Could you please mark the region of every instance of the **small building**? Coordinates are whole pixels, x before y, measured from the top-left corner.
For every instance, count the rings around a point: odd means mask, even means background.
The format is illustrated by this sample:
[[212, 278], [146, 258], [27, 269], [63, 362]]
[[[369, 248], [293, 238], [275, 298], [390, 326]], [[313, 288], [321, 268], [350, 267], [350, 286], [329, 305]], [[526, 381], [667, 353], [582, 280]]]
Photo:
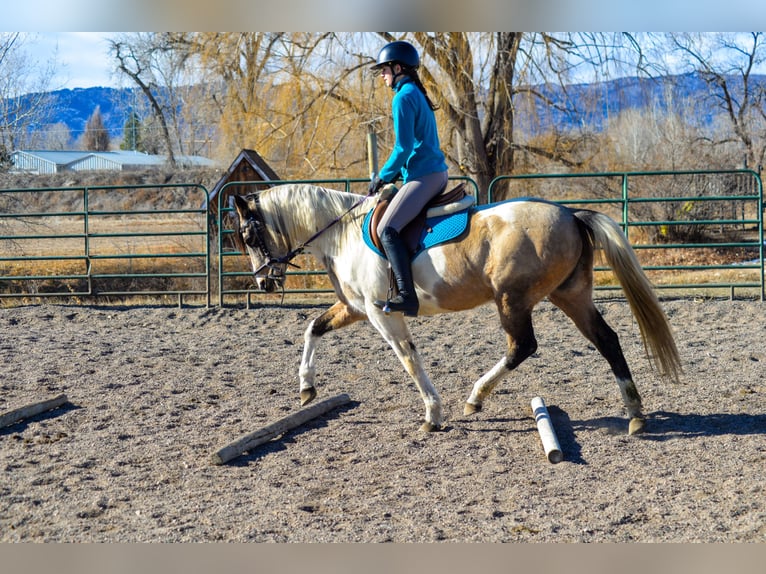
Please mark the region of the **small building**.
[[17, 171], [27, 172], [35, 174], [50, 174], [63, 172], [71, 169], [71, 166], [86, 157], [88, 153], [80, 151], [58, 151], [36, 150], [18, 150], [11, 153], [10, 157], [12, 166], [12, 170]]
[[[50, 174], [68, 171], [135, 171], [156, 168], [161, 168], [167, 165], [167, 157], [162, 155], [155, 155], [132, 151], [111, 151], [103, 152], [81, 151], [22, 150], [18, 150], [11, 153], [11, 161], [14, 171], [22, 171], [37, 174]], [[183, 167], [212, 167], [216, 165], [214, 161], [200, 156], [177, 156], [176, 161], [177, 165]]]
[[[232, 182], [266, 182], [277, 181], [281, 179], [259, 154], [253, 150], [243, 149], [231, 164], [225, 173], [215, 185], [209, 193], [206, 206], [210, 215], [209, 221], [213, 231], [212, 235], [217, 236], [218, 208], [220, 199], [221, 205], [233, 207], [233, 195], [245, 195], [258, 189], [251, 185], [238, 185]], [[229, 224], [225, 224], [223, 228], [227, 228]], [[218, 196], [223, 193], [223, 198]]]
[[[253, 150], [243, 149], [235, 159], [222, 177], [211, 190], [208, 197], [209, 210], [213, 218], [217, 218], [219, 201], [218, 195], [225, 186], [233, 182], [278, 181], [280, 178], [258, 153]], [[244, 195], [255, 190], [254, 186], [242, 185], [230, 185], [224, 190], [225, 197], [220, 198], [223, 206], [228, 204], [232, 195]]]

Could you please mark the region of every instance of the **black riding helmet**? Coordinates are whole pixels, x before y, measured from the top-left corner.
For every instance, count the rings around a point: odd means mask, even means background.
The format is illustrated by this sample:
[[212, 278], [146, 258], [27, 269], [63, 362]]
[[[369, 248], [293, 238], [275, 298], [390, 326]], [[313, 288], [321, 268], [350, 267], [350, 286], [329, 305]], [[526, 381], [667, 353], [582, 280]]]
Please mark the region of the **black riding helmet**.
[[399, 63], [403, 68], [415, 70], [420, 66], [420, 60], [418, 52], [413, 45], [405, 41], [394, 41], [384, 46], [379, 52], [376, 63], [371, 69], [375, 71], [386, 65], [390, 65], [394, 63]]

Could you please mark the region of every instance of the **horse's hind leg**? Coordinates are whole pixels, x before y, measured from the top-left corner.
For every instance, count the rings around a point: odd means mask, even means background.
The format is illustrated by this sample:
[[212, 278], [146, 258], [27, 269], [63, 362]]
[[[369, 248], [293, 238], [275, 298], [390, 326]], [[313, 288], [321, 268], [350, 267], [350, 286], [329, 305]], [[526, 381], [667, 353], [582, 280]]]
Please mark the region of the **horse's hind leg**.
[[576, 293], [556, 291], [549, 296], [550, 300], [561, 309], [570, 317], [581, 332], [596, 348], [609, 364], [618, 384], [629, 419], [629, 434], [635, 434], [643, 431], [645, 423], [642, 413], [642, 402], [632, 377], [629, 367], [622, 351], [618, 336], [615, 332], [606, 322], [601, 314], [595, 306], [589, 291]]
[[301, 407], [312, 401], [317, 395], [315, 387], [315, 377], [316, 373], [315, 362], [315, 356], [316, 346], [320, 337], [330, 331], [339, 329], [365, 318], [364, 314], [355, 311], [348, 307], [344, 302], [338, 301], [330, 308], [310, 323], [304, 334], [304, 346], [301, 364], [299, 370]]
[[507, 303], [509, 298], [505, 296], [498, 303], [498, 309], [500, 313], [501, 323], [507, 334], [508, 353], [494, 367], [475, 382], [464, 407], [464, 414], [469, 415], [481, 410], [485, 399], [497, 385], [501, 379], [535, 352], [537, 348], [537, 342], [534, 335], [530, 309], [510, 309]]

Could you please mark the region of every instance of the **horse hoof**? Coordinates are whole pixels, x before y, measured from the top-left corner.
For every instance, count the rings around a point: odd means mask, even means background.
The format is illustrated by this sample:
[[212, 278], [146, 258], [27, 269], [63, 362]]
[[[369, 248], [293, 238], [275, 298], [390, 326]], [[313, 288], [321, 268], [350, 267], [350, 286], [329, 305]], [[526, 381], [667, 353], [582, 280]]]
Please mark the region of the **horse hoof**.
[[629, 425], [628, 434], [631, 435], [638, 434], [642, 433], [645, 429], [645, 419], [641, 417], [635, 417], [630, 420]]
[[316, 389], [313, 387], [306, 389], [300, 391], [301, 407], [306, 405], [316, 398], [317, 394]]
[[470, 403], [466, 402], [464, 408], [464, 415], [468, 416], [473, 414], [482, 410], [482, 405], [477, 405]]
[[440, 430], [441, 426], [431, 422], [424, 422], [422, 426], [420, 428], [421, 431], [426, 432], [435, 432]]

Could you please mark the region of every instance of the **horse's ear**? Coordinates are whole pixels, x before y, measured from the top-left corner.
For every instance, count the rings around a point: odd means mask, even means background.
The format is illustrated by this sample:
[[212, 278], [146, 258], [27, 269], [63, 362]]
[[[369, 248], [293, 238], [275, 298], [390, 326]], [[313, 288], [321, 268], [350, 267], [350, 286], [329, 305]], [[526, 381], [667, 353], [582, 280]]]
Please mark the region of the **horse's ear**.
[[235, 207], [241, 219], [247, 219], [247, 215], [249, 211], [249, 207], [248, 202], [245, 198], [239, 195], [234, 195]]

